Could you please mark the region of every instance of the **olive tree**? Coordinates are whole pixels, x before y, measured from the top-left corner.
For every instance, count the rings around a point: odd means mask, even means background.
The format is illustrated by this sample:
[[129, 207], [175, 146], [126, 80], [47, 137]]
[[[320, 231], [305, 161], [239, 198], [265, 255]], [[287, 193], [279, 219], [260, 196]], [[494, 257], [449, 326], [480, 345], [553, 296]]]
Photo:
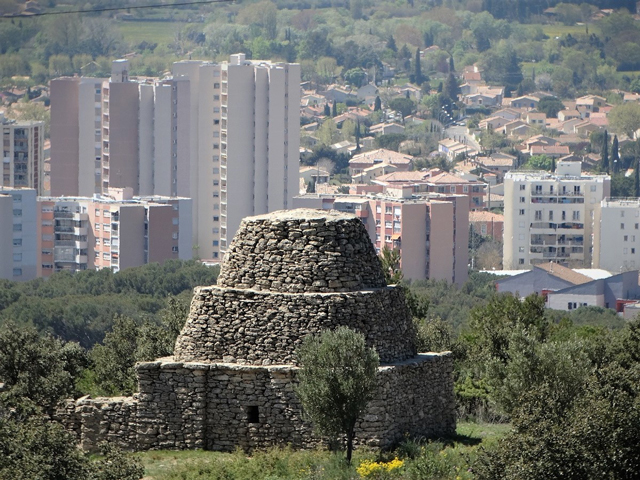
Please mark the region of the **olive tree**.
[[376, 375], [380, 358], [373, 348], [367, 347], [364, 336], [346, 327], [340, 327], [333, 331], [325, 331], [319, 336], [306, 338], [297, 353], [300, 370], [298, 375], [299, 381], [296, 392], [302, 404], [303, 410], [313, 423], [315, 430], [320, 434], [336, 439], [343, 435], [346, 437], [347, 455], [347, 463], [351, 462], [356, 423], [373, 396], [376, 386]]

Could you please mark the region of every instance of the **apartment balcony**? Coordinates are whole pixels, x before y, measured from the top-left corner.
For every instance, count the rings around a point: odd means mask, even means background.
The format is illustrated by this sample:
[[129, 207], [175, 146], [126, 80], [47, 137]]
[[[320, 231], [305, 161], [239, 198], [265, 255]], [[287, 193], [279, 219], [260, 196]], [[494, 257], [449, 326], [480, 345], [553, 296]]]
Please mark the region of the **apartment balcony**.
[[54, 219], [60, 219], [64, 218], [65, 219], [71, 219], [74, 217], [74, 213], [64, 210], [54, 210]]
[[79, 255], [75, 256], [75, 263], [80, 264], [86, 264], [88, 261], [88, 257], [85, 255]]
[[74, 228], [73, 226], [65, 225], [55, 225], [54, 228], [54, 233], [63, 233], [73, 234], [74, 232]]
[[74, 235], [81, 236], [86, 236], [88, 233], [88, 228], [86, 227], [74, 227], [73, 230]]
[[584, 229], [584, 225], [583, 223], [573, 222], [568, 222], [564, 221], [566, 222], [560, 223], [557, 226], [558, 229], [563, 229], [580, 230]]

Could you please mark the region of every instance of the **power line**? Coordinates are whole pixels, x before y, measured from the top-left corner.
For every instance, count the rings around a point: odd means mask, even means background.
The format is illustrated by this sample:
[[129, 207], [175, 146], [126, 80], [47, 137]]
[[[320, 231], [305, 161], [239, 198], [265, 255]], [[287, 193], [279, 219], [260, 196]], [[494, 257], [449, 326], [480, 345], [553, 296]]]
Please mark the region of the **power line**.
[[67, 14], [86, 13], [95, 13], [111, 11], [140, 9], [161, 8], [209, 4], [222, 3], [231, 3], [236, 0], [204, 0], [202, 1], [183, 2], [168, 4], [157, 4], [138, 6], [127, 6], [79, 10], [61, 11], [52, 11], [39, 13], [17, 14], [8, 14], [0, 17], [1, 18], [29, 18], [43, 16]]

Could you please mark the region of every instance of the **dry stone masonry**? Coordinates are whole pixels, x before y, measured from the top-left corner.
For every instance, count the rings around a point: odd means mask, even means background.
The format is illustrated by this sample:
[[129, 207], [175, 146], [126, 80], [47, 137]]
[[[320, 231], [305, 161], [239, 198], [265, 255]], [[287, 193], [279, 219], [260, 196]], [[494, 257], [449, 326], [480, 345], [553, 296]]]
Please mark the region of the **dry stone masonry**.
[[378, 257], [360, 220], [348, 214], [302, 209], [245, 218], [230, 246], [216, 286], [196, 288], [187, 321], [176, 343], [174, 357], [137, 364], [139, 392], [132, 397], [69, 400], [59, 409], [59, 419], [77, 436], [82, 447], [93, 451], [102, 439], [132, 450], [202, 448], [229, 452], [237, 447], [249, 449], [288, 444], [302, 449], [319, 443], [306, 419], [294, 391], [297, 369], [295, 351], [305, 337], [344, 325], [362, 333], [379, 354], [382, 363], [378, 375], [378, 392], [357, 427], [358, 443], [383, 448], [391, 447], [406, 435], [425, 437], [449, 435], [455, 432], [455, 411], [452, 374], [453, 364], [450, 352], [417, 354], [413, 327], [402, 289], [386, 285]]

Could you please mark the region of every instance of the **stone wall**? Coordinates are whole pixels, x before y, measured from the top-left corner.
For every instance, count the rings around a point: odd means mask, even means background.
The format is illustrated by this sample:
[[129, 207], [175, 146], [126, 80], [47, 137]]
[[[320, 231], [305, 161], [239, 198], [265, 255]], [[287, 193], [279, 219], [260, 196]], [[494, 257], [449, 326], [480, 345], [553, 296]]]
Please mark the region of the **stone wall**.
[[414, 326], [402, 290], [394, 287], [365, 291], [324, 294], [289, 294], [240, 290], [214, 286], [196, 288], [188, 319], [176, 344], [175, 358], [182, 361], [229, 362], [259, 365], [296, 364], [295, 351], [306, 335], [319, 335], [323, 330], [346, 326], [363, 334], [368, 344], [376, 349], [382, 362], [393, 362], [413, 357], [416, 353]]
[[[58, 418], [71, 431], [75, 432], [83, 448], [93, 452], [101, 440], [108, 440], [130, 450], [206, 448], [210, 450], [231, 451], [238, 447], [248, 450], [276, 445], [306, 448], [320, 443], [320, 439], [313, 435], [311, 424], [305, 420], [295, 390], [297, 368], [290, 366], [259, 366], [173, 362], [171, 358], [162, 361], [141, 363], [137, 367], [140, 380], [140, 393], [133, 397], [83, 399], [68, 402], [58, 411]], [[378, 374], [378, 392], [356, 428], [356, 444], [388, 449], [401, 441], [406, 434], [417, 437], [445, 436], [455, 434], [455, 415], [452, 373], [453, 361], [450, 352], [421, 354], [410, 360], [380, 367]]]
[[358, 218], [347, 214], [309, 210], [296, 210], [245, 218], [227, 251], [218, 281], [219, 286], [232, 288], [294, 293], [311, 292], [338, 292], [385, 287], [386, 283], [374, 248], [363, 224]]

